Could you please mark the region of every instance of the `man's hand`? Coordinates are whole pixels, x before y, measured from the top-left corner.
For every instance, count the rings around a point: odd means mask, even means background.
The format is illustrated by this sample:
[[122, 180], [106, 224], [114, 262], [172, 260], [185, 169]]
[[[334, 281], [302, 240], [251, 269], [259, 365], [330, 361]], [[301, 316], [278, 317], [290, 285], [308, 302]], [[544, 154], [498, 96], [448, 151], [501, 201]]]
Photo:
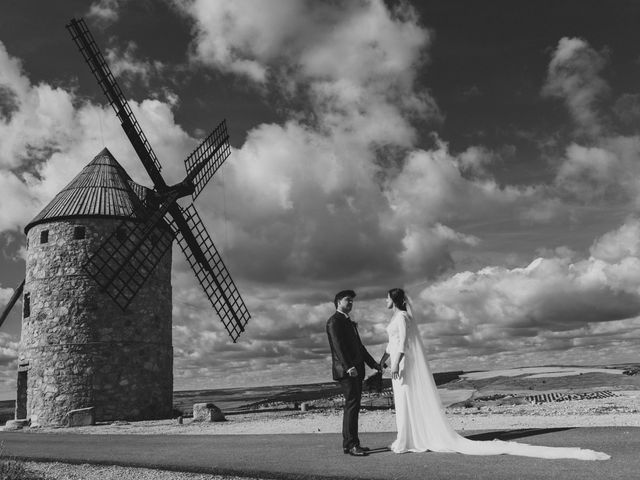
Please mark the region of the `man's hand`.
[[390, 357], [389, 353], [385, 352], [380, 360], [381, 370], [387, 367], [388, 366], [386, 362]]

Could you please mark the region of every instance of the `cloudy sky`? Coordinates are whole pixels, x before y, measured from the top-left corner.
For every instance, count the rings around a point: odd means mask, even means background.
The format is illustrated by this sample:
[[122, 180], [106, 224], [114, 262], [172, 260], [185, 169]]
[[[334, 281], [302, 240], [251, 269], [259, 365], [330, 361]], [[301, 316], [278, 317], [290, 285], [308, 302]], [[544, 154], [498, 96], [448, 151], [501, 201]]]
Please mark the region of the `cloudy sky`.
[[[548, 364], [592, 364], [636, 361], [640, 330], [640, 60], [637, 2], [541, 1], [296, 1], [114, 0], [54, 2], [33, 0], [0, 4], [0, 308], [24, 276], [24, 225], [106, 145], [138, 183], [151, 183], [64, 27], [71, 17], [84, 15], [164, 168], [168, 183], [183, 178], [183, 159], [217, 123], [226, 118], [234, 151], [196, 203], [254, 318], [237, 344], [231, 343], [179, 251], [174, 251], [173, 306], [176, 389], [330, 381], [329, 352], [324, 328], [335, 292], [349, 287], [358, 291], [354, 316], [372, 355], [383, 353], [389, 312], [384, 309], [385, 290], [401, 285], [411, 293], [434, 371]], [[21, 318], [17, 308], [0, 330], [0, 392], [9, 397], [14, 387]]]

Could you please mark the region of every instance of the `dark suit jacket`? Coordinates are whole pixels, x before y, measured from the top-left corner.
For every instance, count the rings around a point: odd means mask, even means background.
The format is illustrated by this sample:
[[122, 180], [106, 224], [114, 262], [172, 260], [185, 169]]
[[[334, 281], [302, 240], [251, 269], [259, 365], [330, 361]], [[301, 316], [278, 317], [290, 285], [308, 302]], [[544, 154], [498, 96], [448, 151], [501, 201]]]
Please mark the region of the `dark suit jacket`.
[[331, 350], [332, 356], [332, 372], [334, 380], [338, 380], [348, 377], [346, 371], [352, 367], [356, 368], [360, 377], [364, 379], [365, 371], [364, 362], [373, 369], [378, 365], [363, 345], [355, 327], [349, 319], [341, 313], [336, 311], [336, 313], [328, 319], [326, 329]]

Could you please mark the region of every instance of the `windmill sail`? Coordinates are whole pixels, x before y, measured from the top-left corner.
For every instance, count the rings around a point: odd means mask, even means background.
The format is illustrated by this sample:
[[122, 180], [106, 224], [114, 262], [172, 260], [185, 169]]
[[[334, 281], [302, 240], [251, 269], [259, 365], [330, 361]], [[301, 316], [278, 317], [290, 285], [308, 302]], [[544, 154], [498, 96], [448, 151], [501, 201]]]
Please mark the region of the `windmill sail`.
[[214, 130], [194, 151], [185, 161], [187, 176], [194, 188], [192, 199], [195, 200], [214, 174], [230, 154], [229, 137], [227, 131], [226, 122], [222, 121]]
[[145, 210], [147, 206], [140, 206], [127, 220], [123, 220], [113, 233], [108, 236], [101, 246], [89, 259], [83, 268], [122, 309], [126, 308], [133, 299], [164, 255], [171, 247], [173, 238], [162, 221], [165, 214], [175, 199], [178, 193], [174, 193], [156, 210], [151, 212], [144, 220], [133, 223], [135, 218], [142, 217], [141, 210]]
[[203, 223], [193, 205], [189, 205], [186, 209], [180, 209], [189, 227], [186, 231], [193, 234], [196, 246], [183, 235], [185, 229], [181, 228], [174, 222], [170, 223], [179, 244], [207, 296], [234, 342], [244, 330], [246, 324], [250, 318], [248, 310]]
[[158, 201], [157, 208], [133, 226], [130, 220], [124, 220], [119, 230], [110, 235], [85, 266], [87, 271], [121, 308], [126, 308], [141, 288], [155, 266], [172, 244], [171, 235], [161, 235], [159, 239], [153, 239], [153, 231], [165, 228], [168, 223], [206, 294], [234, 342], [244, 330], [250, 315], [229, 273], [193, 205], [184, 209], [176, 202], [180, 198], [189, 194], [195, 199], [230, 154], [229, 138], [224, 121], [203, 141], [185, 161], [187, 176], [181, 183], [171, 186], [167, 185], [160, 173], [160, 163], [141, 129], [112, 73], [84, 21], [72, 19], [67, 28], [119, 119], [123, 129], [141, 160], [153, 183]]
[[121, 122], [122, 127], [156, 187], [161, 190], [167, 187], [160, 173], [161, 166], [158, 160], [113, 75], [83, 19], [78, 20], [72, 19], [67, 27], [85, 60], [89, 65], [102, 90]]

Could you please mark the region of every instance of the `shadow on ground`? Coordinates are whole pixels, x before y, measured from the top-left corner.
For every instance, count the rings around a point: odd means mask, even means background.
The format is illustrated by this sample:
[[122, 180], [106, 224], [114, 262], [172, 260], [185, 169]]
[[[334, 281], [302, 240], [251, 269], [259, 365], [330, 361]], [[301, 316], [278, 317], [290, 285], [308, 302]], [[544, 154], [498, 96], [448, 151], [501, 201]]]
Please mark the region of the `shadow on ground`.
[[467, 436], [466, 438], [470, 440], [478, 440], [485, 441], [498, 439], [499, 440], [507, 441], [527, 437], [571, 430], [574, 428], [536, 428], [512, 430], [492, 431]]

